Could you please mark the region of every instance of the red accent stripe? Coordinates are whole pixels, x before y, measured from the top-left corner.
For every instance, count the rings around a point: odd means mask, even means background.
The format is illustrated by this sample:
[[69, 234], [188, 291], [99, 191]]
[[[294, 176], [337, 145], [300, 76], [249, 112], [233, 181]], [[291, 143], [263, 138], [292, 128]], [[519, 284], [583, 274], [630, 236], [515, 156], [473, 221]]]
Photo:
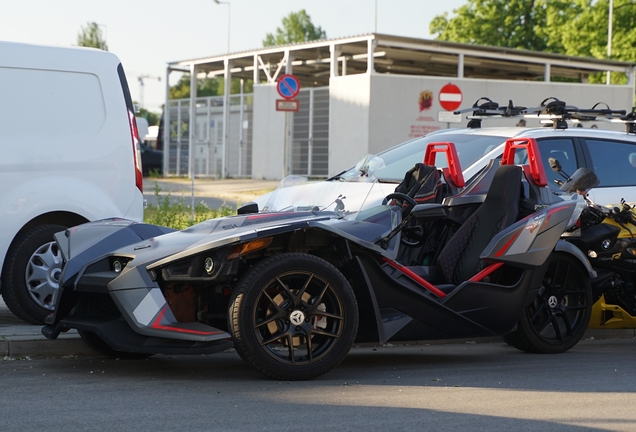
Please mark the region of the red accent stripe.
[[523, 229], [523, 227], [521, 227], [509, 241], [493, 256], [498, 257], [504, 254], [509, 248], [519, 235]]
[[548, 222], [552, 214], [556, 213], [563, 210], [568, 209], [572, 206], [570, 205], [563, 205], [565, 206], [561, 206], [548, 210], [547, 218], [546, 216], [545, 223], [547, 223]]
[[477, 274], [468, 280], [471, 282], [478, 282], [482, 280], [493, 272], [505, 264], [502, 262], [498, 262], [490, 265]]
[[223, 333], [221, 331], [213, 332], [207, 332], [187, 329], [175, 327], [167, 326], [160, 324], [161, 319], [162, 319], [168, 306], [167, 304], [161, 311], [155, 320], [150, 326], [153, 329], [170, 331], [174, 332], [201, 335], [211, 335]]
[[384, 261], [393, 267], [409, 277], [421, 285], [441, 298], [445, 298], [446, 294], [427, 281], [416, 274], [409, 269], [387, 258], [383, 258]]

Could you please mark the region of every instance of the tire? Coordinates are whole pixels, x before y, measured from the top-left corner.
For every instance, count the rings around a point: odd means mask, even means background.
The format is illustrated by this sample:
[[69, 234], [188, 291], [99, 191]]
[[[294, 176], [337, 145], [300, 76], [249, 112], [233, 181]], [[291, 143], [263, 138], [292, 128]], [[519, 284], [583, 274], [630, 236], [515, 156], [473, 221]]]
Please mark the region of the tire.
[[341, 362], [349, 351], [356, 336], [359, 318], [357, 304], [353, 291], [344, 276], [331, 264], [315, 256], [299, 253], [287, 253], [268, 258], [255, 265], [238, 284], [230, 304], [228, 319], [236, 350], [242, 358], [266, 376], [281, 380], [305, 380], [315, 378], [331, 370]]
[[66, 226], [49, 224], [32, 227], [26, 230], [17, 237], [7, 254], [2, 277], [2, 295], [7, 306], [16, 316], [25, 321], [36, 324], [43, 324], [46, 316], [53, 312], [59, 290], [59, 279], [61, 275], [63, 263], [62, 254], [54, 240], [53, 235], [58, 232], [66, 229]]
[[109, 357], [127, 359], [142, 359], [150, 357], [153, 354], [141, 353], [133, 353], [120, 351], [112, 349], [102, 338], [95, 333], [91, 331], [78, 330], [79, 335], [84, 342], [99, 353]]
[[593, 302], [592, 292], [587, 272], [576, 258], [565, 254], [555, 253], [550, 256], [548, 267], [538, 294], [533, 303], [525, 307], [516, 329], [504, 337], [505, 342], [520, 350], [531, 353], [543, 353], [552, 354], [566, 352], [577, 344], [586, 331], [590, 318]]

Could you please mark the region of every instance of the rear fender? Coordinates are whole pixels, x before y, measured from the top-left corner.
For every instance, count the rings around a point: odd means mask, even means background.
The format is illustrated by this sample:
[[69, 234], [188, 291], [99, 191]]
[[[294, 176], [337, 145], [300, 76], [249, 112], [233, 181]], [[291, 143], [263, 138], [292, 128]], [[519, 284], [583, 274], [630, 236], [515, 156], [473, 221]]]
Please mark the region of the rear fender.
[[597, 274], [582, 251], [572, 244], [568, 242], [563, 240], [559, 240], [556, 245], [554, 250], [558, 252], [562, 252], [567, 253], [578, 259], [588, 272], [589, 276], [593, 278], [597, 277]]
[[497, 234], [481, 254], [480, 258], [489, 261], [499, 261], [518, 267], [532, 269], [541, 266], [551, 254], [565, 229], [576, 207], [576, 202], [570, 201], [555, 204], [549, 207], [540, 210], [519, 221]]

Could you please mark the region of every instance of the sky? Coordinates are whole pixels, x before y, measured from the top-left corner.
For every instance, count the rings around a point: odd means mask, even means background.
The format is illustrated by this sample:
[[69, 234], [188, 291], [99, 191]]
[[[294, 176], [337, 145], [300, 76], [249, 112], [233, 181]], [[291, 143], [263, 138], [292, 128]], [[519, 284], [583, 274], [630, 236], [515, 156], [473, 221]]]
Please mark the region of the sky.
[[139, 76], [144, 76], [143, 96], [144, 108], [158, 113], [165, 100], [165, 79], [167, 62], [212, 56], [226, 53], [228, 44], [228, 8], [230, 33], [230, 53], [261, 48], [266, 33], [274, 33], [284, 16], [305, 9], [314, 24], [325, 29], [328, 39], [374, 33], [374, 10], [377, 3], [377, 33], [430, 39], [429, 24], [433, 18], [446, 12], [452, 17], [454, 10], [467, 3], [467, 0], [222, 0], [230, 4], [217, 4], [212, 0], [0, 0], [0, 40], [49, 45], [69, 46], [76, 45], [79, 32], [89, 22], [96, 22], [103, 31], [109, 50], [120, 58], [125, 69], [133, 99], [140, 102]]

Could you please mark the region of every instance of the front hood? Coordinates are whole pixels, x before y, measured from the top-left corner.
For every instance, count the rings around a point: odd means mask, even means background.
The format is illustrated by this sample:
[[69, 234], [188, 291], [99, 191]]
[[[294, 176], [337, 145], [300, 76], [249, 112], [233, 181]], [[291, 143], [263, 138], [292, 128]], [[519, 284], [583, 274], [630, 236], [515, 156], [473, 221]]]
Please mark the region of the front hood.
[[135, 255], [131, 265], [154, 263], [153, 267], [207, 250], [260, 237], [265, 237], [287, 231], [304, 227], [310, 222], [325, 220], [338, 217], [332, 212], [285, 212], [247, 215], [208, 220], [185, 230], [158, 237], [137, 245], [133, 245], [117, 250], [114, 254]]

